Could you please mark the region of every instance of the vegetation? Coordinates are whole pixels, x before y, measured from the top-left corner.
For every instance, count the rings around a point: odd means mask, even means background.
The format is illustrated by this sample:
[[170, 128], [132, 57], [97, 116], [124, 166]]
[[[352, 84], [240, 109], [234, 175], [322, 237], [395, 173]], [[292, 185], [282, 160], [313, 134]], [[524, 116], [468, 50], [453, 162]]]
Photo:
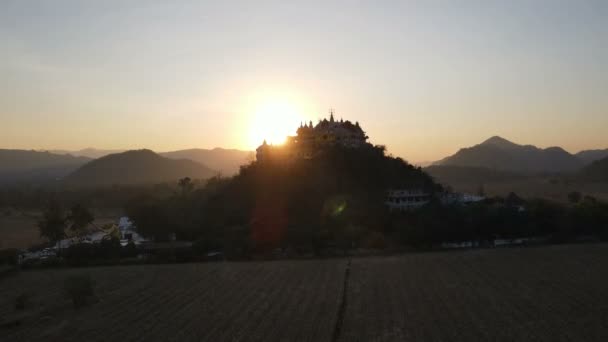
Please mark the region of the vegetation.
[[65, 212], [60, 202], [56, 198], [52, 198], [49, 202], [48, 206], [43, 215], [43, 219], [39, 222], [40, 236], [46, 238], [53, 244], [61, 240], [66, 236], [66, 231], [65, 233], [67, 218]]
[[[382, 146], [369, 147], [360, 149], [326, 148], [312, 159], [268, 160], [243, 166], [239, 174], [231, 178], [213, 177], [204, 184], [185, 177], [174, 183], [151, 186], [90, 189], [20, 193], [24, 204], [46, 196], [51, 198], [40, 223], [40, 233], [52, 242], [62, 238], [67, 228], [72, 234], [81, 235], [94, 217], [88, 208], [109, 201], [122, 206], [141, 234], [158, 242], [169, 241], [174, 237], [193, 242], [193, 250], [166, 259], [201, 260], [209, 253], [219, 253], [229, 259], [245, 259], [262, 255], [269, 256], [340, 255], [356, 249], [389, 249], [393, 251], [411, 247], [425, 249], [434, 248], [446, 242], [473, 242], [477, 245], [492, 245], [495, 239], [529, 238], [557, 242], [575, 241], [580, 238], [605, 239], [608, 223], [606, 203], [573, 190], [562, 203], [539, 199], [523, 199], [514, 194], [503, 197], [490, 197], [482, 202], [466, 205], [441, 203], [441, 196], [445, 190], [423, 171], [398, 158], [387, 156]], [[65, 252], [69, 264], [100, 263], [100, 259], [116, 260], [122, 256], [135, 254], [121, 250], [116, 237], [103, 242], [103, 246], [76, 246]], [[421, 189], [434, 195], [433, 201], [419, 210], [404, 212], [389, 212], [384, 203], [386, 190], [392, 188]], [[486, 194], [488, 188], [483, 183], [476, 186], [475, 191]], [[64, 203], [75, 203], [66, 214], [63, 210]]]
[[248, 251], [267, 252], [279, 247], [291, 247], [302, 251], [313, 252], [330, 246], [347, 247], [375, 231], [383, 231], [387, 212], [384, 203], [385, 190], [391, 187], [404, 187], [422, 189], [434, 193], [442, 190], [428, 175], [400, 159], [386, 156], [383, 147], [371, 147], [359, 150], [336, 147], [325, 151], [313, 160], [298, 159], [290, 161], [272, 160], [263, 163], [255, 162], [243, 167], [238, 175], [230, 179], [212, 178], [204, 189], [183, 191], [169, 198], [159, 199], [152, 196], [140, 196], [127, 205], [127, 213], [144, 235], [163, 240], [169, 233], [175, 233], [179, 239], [200, 240], [197, 246], [211, 250], [218, 248], [238, 255]]
[[[492, 245], [495, 239], [527, 238], [558, 242], [572, 241], [588, 235], [604, 240], [608, 231], [608, 208], [605, 203], [588, 198], [567, 204], [540, 199], [526, 200], [512, 193], [505, 197], [495, 197], [470, 205], [441, 203], [440, 196], [444, 190], [422, 171], [399, 159], [386, 156], [381, 146], [362, 150], [336, 148], [327, 150], [313, 160], [269, 160], [262, 163], [255, 162], [243, 167], [240, 174], [230, 179], [215, 178], [209, 181], [206, 187], [192, 191], [186, 178], [179, 182], [182, 190], [169, 197], [140, 196], [127, 205], [127, 212], [142, 234], [160, 241], [166, 240], [174, 232], [179, 239], [195, 241], [194, 250], [200, 254], [221, 250], [230, 258], [246, 258], [252, 255], [270, 253], [277, 249], [297, 255], [316, 255], [344, 253], [354, 248], [385, 248], [389, 246], [405, 246], [428, 249], [446, 242], [460, 242], [473, 241], [480, 245]], [[385, 190], [390, 188], [422, 189], [436, 195], [433, 201], [419, 210], [390, 213], [384, 205]]]
[[85, 207], [81, 204], [75, 204], [71, 209], [69, 214], [66, 219], [68, 223], [70, 230], [78, 236], [82, 236], [86, 231], [87, 227], [94, 221], [94, 217], [92, 213]]

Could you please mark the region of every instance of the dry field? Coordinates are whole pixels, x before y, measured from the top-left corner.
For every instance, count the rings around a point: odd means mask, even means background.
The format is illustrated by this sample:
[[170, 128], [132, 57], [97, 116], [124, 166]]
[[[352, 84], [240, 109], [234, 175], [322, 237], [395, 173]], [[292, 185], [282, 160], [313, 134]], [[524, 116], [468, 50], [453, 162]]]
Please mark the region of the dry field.
[[[14, 300], [19, 293], [28, 293], [31, 297], [31, 308], [26, 310], [20, 327], [0, 329], [0, 340], [11, 341], [196, 341], [200, 340], [219, 341], [281, 341], [292, 340], [315, 341], [330, 341], [338, 310], [346, 260], [328, 261], [221, 263], [137, 266], [23, 272], [17, 276], [0, 279], [0, 321], [15, 317]], [[75, 311], [68, 300], [62, 296], [62, 285], [66, 274], [89, 272], [96, 283], [95, 291], [100, 301], [90, 307]]]
[[36, 244], [42, 243], [44, 241], [40, 237], [36, 218], [19, 214], [3, 215], [0, 214], [0, 248], [26, 248]]
[[[9, 341], [369, 341], [608, 341], [608, 245], [598, 244], [534, 248], [415, 254], [391, 257], [359, 258], [350, 261], [342, 259], [324, 260], [133, 266], [59, 270], [29, 271], [0, 279], [0, 323], [22, 321], [18, 327], [0, 327], [0, 340]], [[62, 284], [67, 274], [89, 273], [94, 280], [98, 303], [76, 311], [62, 294]], [[14, 309], [15, 298], [22, 293], [29, 294], [30, 300], [25, 310], [20, 312]], [[348, 289], [343, 297], [344, 283]]]
[[[511, 191], [525, 198], [543, 198], [565, 203], [569, 202], [568, 198], [568, 194], [575, 191], [585, 195], [589, 195], [597, 198], [601, 200], [608, 201], [608, 182], [588, 182], [584, 183], [578, 182], [565, 182], [561, 181], [555, 184], [551, 183], [549, 178], [531, 178], [527, 179], [500, 182], [486, 182], [483, 184], [486, 195], [491, 196], [507, 196]], [[452, 183], [451, 185], [455, 191], [471, 193], [478, 193], [480, 183]]]
[[[45, 240], [40, 237], [38, 223], [42, 216], [41, 211], [31, 211], [23, 212], [4, 208], [0, 208], [0, 248], [26, 248], [43, 243]], [[104, 224], [117, 222], [120, 215], [113, 212], [107, 213], [95, 213], [95, 224], [102, 227]]]

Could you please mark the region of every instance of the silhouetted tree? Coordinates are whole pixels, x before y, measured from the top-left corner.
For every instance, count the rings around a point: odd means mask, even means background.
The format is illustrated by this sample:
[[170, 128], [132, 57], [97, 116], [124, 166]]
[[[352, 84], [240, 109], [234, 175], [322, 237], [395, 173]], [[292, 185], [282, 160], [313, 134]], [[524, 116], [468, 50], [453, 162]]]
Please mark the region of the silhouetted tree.
[[178, 182], [178, 184], [181, 189], [182, 194], [186, 194], [191, 192], [193, 190], [194, 186], [191, 179], [188, 177], [187, 177], [180, 179]]
[[94, 220], [94, 216], [87, 208], [80, 204], [75, 204], [70, 210], [67, 220], [70, 230], [74, 232], [79, 236], [81, 236], [86, 233], [86, 229]]
[[52, 244], [55, 244], [66, 236], [65, 232], [67, 219], [63, 208], [58, 200], [53, 197], [49, 202], [46, 209], [43, 214], [43, 218], [39, 221], [38, 225], [41, 237], [47, 238]]

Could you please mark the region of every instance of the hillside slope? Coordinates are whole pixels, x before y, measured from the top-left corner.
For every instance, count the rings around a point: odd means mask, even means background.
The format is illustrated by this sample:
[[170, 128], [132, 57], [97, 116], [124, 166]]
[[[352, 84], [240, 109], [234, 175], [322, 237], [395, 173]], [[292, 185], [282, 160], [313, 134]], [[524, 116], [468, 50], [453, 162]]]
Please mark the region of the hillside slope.
[[475, 167], [479, 167], [505, 171], [527, 173], [546, 173], [569, 172], [578, 170], [583, 167], [583, 162], [573, 155], [559, 147], [552, 147], [541, 149], [531, 145], [519, 145], [497, 136], [495, 136], [479, 144], [472, 147], [460, 149], [457, 153], [442, 160], [436, 163], [436, 165]]
[[593, 181], [608, 181], [608, 157], [600, 160], [593, 161], [593, 163], [585, 167], [580, 173], [580, 177], [582, 180]]
[[576, 156], [586, 164], [590, 164], [594, 162], [595, 161], [603, 159], [608, 157], [608, 149], [596, 149], [594, 150], [586, 150], [576, 153]]
[[237, 173], [241, 166], [253, 160], [253, 152], [231, 149], [213, 148], [215, 149], [188, 149], [162, 153], [158, 153], [162, 156], [173, 159], [188, 159], [200, 163], [220, 172], [226, 176], [231, 176]]
[[195, 179], [202, 179], [212, 177], [216, 172], [200, 164], [190, 160], [175, 160], [163, 157], [149, 150], [136, 150], [113, 154], [91, 161], [77, 170], [66, 178], [66, 183], [71, 185], [88, 186], [93, 186], [117, 184], [137, 184], [170, 181], [175, 181], [186, 176]]

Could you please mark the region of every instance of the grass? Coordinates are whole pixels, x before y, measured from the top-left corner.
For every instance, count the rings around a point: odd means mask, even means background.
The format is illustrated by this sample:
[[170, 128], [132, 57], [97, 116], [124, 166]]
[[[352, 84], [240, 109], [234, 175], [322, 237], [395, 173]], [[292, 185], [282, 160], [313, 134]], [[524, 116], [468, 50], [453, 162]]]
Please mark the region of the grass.
[[[64, 278], [82, 273], [83, 269], [26, 271], [0, 280], [0, 327], [0, 340], [26, 341], [60, 340], [65, 341], [93, 340], [190, 341], [208, 340], [221, 341], [443, 341], [604, 341], [607, 335], [608, 294], [605, 290], [608, 286], [608, 245], [594, 244], [413, 254], [400, 256], [353, 259], [347, 272], [348, 259], [132, 266], [91, 268], [86, 270], [93, 280], [97, 302], [77, 311], [62, 292]], [[23, 293], [28, 293], [28, 304], [24, 310], [15, 311], [15, 298]], [[334, 334], [337, 325], [340, 333]]]

